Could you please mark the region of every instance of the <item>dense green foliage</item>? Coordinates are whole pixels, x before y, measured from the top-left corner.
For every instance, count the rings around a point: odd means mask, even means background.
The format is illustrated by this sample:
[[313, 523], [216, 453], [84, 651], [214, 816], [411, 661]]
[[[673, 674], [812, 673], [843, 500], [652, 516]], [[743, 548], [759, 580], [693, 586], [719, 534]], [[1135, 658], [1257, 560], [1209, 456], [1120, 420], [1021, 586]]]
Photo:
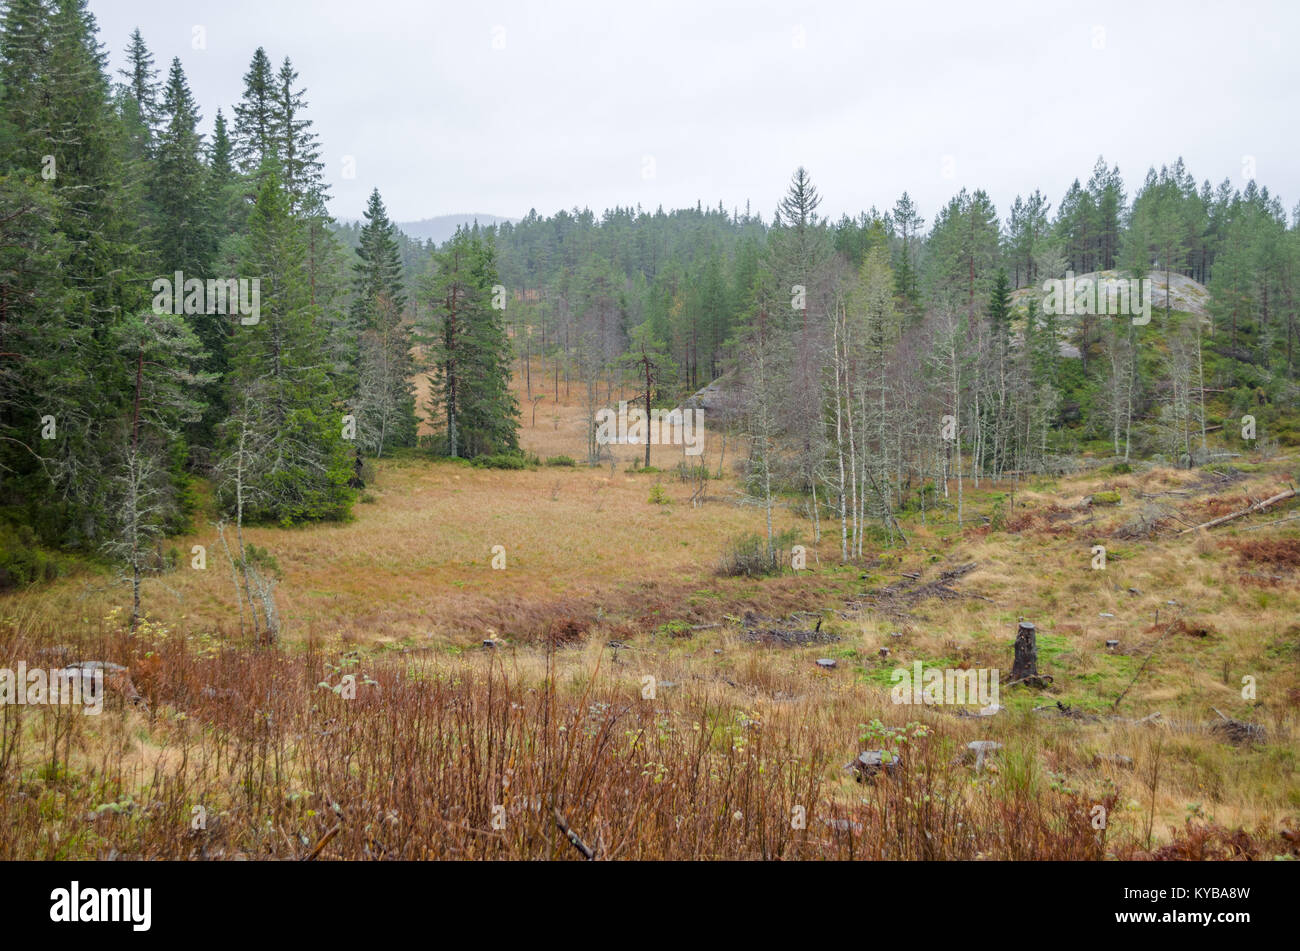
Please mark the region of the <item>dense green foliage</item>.
[[[210, 140], [179, 58], [161, 78], [140, 30], [130, 36], [119, 84], [113, 84], [86, 0], [15, 0], [4, 5], [0, 28], [0, 520], [3, 542], [82, 550], [125, 565], [138, 590], [139, 572], [159, 566], [159, 538], [193, 523], [196, 477], [213, 480], [219, 518], [297, 523], [348, 517], [360, 458], [416, 444], [408, 264], [377, 190], [371, 197], [364, 227], [341, 235], [326, 211], [320, 147], [297, 72], [287, 57], [277, 71], [263, 48], [253, 54], [240, 103], [216, 115]], [[489, 309], [487, 296], [497, 281], [489, 252], [476, 250], [466, 301], [463, 353], [458, 359], [464, 418], [459, 454], [517, 449], [507, 392], [508, 358], [499, 313]], [[5, 584], [26, 583], [48, 575], [50, 566], [33, 557], [5, 554]]]

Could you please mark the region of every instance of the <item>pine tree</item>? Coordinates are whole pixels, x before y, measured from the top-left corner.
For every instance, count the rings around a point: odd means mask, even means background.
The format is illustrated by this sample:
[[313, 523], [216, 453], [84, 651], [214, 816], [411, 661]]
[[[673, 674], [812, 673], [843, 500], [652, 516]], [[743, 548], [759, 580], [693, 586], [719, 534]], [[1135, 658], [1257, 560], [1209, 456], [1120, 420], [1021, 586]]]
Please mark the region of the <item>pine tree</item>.
[[1079, 180], [1075, 179], [1061, 202], [1055, 224], [1056, 233], [1066, 254], [1069, 267], [1079, 274], [1090, 272], [1096, 269], [1097, 249], [1097, 235], [1100, 230], [1098, 211], [1093, 193], [1083, 188]]
[[926, 277], [927, 295], [931, 307], [940, 310], [966, 310], [968, 327], [973, 325], [978, 303], [987, 300], [993, 271], [999, 252], [999, 225], [995, 209], [982, 189], [970, 194], [963, 188], [936, 217], [929, 241]]
[[707, 348], [705, 352], [706, 379], [702, 382], [698, 377], [690, 382], [693, 387], [714, 379], [719, 375], [723, 344], [730, 335], [730, 306], [729, 295], [723, 272], [723, 264], [719, 250], [716, 246], [710, 249], [702, 267], [699, 280], [700, 310]]
[[1099, 156], [1088, 184], [1088, 189], [1096, 209], [1096, 267], [1100, 270], [1109, 270], [1115, 267], [1119, 255], [1121, 228], [1124, 200], [1122, 180], [1117, 166], [1108, 168], [1103, 158]]

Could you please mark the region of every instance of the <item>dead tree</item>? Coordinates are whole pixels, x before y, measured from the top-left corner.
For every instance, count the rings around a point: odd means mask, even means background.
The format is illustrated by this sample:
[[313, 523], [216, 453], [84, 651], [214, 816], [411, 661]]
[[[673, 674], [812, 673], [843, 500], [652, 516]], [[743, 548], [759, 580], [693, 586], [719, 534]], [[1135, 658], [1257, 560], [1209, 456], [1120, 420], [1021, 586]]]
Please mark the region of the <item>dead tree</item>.
[[1177, 534], [1183, 535], [1203, 529], [1207, 529], [1258, 511], [1262, 511], [1277, 503], [1297, 496], [1297, 490], [1293, 487], [1267, 499], [1255, 502], [1251, 505], [1238, 511], [1211, 520], [1184, 530]]

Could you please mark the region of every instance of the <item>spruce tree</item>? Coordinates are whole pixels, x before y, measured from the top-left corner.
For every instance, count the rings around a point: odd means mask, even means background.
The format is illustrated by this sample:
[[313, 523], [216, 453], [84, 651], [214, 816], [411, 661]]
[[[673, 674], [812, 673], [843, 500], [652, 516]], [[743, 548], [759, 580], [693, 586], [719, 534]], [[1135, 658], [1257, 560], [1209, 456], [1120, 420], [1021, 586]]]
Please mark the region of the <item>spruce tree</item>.
[[[284, 524], [343, 517], [349, 508], [350, 447], [345, 441], [345, 414], [328, 374], [324, 325], [312, 303], [306, 275], [306, 252], [301, 226], [291, 215], [274, 154], [259, 172], [262, 182], [239, 257], [241, 274], [260, 279], [260, 312], [257, 324], [245, 325], [232, 318], [228, 399], [233, 415], [223, 435], [223, 462], [237, 458], [241, 474], [243, 518], [274, 521]], [[247, 420], [246, 408], [255, 418], [253, 441], [265, 450], [246, 460], [238, 449], [248, 439], [241, 427]], [[233, 506], [228, 486], [221, 497]]]
[[129, 234], [139, 219], [139, 209], [128, 205], [129, 192], [123, 192], [125, 147], [122, 128], [111, 108], [105, 54], [97, 39], [94, 16], [87, 10], [85, 0], [58, 0], [51, 21], [51, 42], [48, 60], [40, 78], [48, 108], [41, 125], [49, 132], [46, 146], [54, 172], [53, 185], [62, 200], [61, 229], [71, 243], [72, 254], [68, 271], [69, 280], [83, 294], [85, 318], [100, 326], [142, 303], [147, 289], [139, 281], [128, 282], [141, 262]]
[[298, 76], [287, 56], [276, 78], [272, 97], [273, 133], [291, 213], [313, 216], [323, 215], [327, 190], [322, 181], [323, 164], [319, 159], [320, 151], [319, 138], [312, 130], [312, 122], [304, 117], [307, 106], [304, 89], [294, 89]]
[[413, 371], [410, 333], [403, 321], [406, 302], [403, 269], [395, 227], [390, 221], [378, 190], [374, 189], [368, 202], [356, 254], [360, 259], [354, 266], [353, 325], [361, 329], [356, 397], [359, 439], [362, 451], [379, 457], [389, 447], [413, 445], [417, 428], [413, 390], [408, 381]]
[[360, 260], [355, 266], [353, 313], [360, 327], [372, 326], [378, 298], [384, 296], [399, 312], [405, 307], [406, 301], [401, 255], [396, 236], [396, 227], [389, 219], [379, 191], [375, 188], [370, 196], [364, 215], [365, 223], [361, 228], [357, 254]]
[[234, 165], [234, 146], [224, 114], [219, 108], [215, 120], [213, 137], [207, 153], [207, 180], [204, 190], [213, 230], [213, 241], [217, 246], [228, 237], [242, 230], [246, 219], [246, 213], [240, 195], [240, 176]]
[[60, 444], [42, 439], [44, 417], [53, 417], [58, 436], [74, 438], [66, 428], [82, 409], [80, 399], [89, 391], [88, 369], [77, 361], [90, 350], [90, 328], [70, 325], [67, 318], [68, 294], [65, 279], [69, 250], [67, 242], [57, 231], [58, 199], [37, 176], [0, 173], [0, 501], [22, 514], [45, 543], [60, 544], [68, 507], [59, 500], [44, 458], [57, 456]]
[[[202, 160], [202, 137], [197, 130], [200, 118], [179, 58], [172, 61], [161, 109], [162, 119], [158, 134], [150, 191], [157, 229], [159, 266], [165, 275], [181, 270], [188, 277], [207, 278], [215, 249], [205, 183], [207, 173]], [[204, 338], [204, 346], [211, 346], [212, 341]]]
[[7, 169], [21, 168], [34, 172], [41, 171], [49, 134], [49, 115], [42, 78], [47, 75], [52, 38], [51, 17], [45, 0], [9, 0], [0, 27], [0, 67], [3, 80], [0, 90], [0, 101], [7, 129], [7, 136], [0, 140], [0, 167]]
[[[159, 272], [168, 279], [180, 271], [185, 279], [221, 279], [215, 269], [218, 224], [215, 219], [212, 194], [210, 171], [203, 163], [203, 138], [197, 130], [200, 117], [179, 59], [172, 61], [160, 111], [161, 118], [151, 170], [149, 194]], [[211, 445], [215, 426], [226, 410], [218, 376], [226, 370], [227, 325], [222, 315], [203, 313], [184, 316], [205, 354], [194, 368], [214, 375], [202, 389], [202, 399], [208, 411], [190, 430], [191, 439], [203, 445]]]
[[427, 339], [432, 367], [430, 408], [445, 425], [446, 451], [449, 456], [467, 458], [486, 453], [515, 452], [518, 448], [518, 405], [510, 389], [510, 348], [504, 327], [503, 312], [492, 306], [493, 287], [499, 283], [493, 244], [483, 241], [477, 230], [460, 229], [441, 251], [434, 254], [433, 272], [425, 294], [433, 311]]
[[128, 119], [137, 121], [147, 133], [151, 133], [161, 121], [159, 97], [161, 85], [158, 79], [159, 72], [155, 66], [154, 56], [145, 43], [140, 31], [137, 27], [132, 34], [130, 43], [126, 50], [127, 67], [119, 71], [125, 82], [127, 101], [133, 106], [133, 114]]
[[[40, 467], [50, 480], [45, 498], [63, 532], [61, 542], [74, 546], [100, 542], [110, 522], [107, 475], [102, 464], [116, 411], [130, 399], [130, 381], [117, 371], [111, 351], [110, 333], [124, 313], [137, 312], [147, 299], [146, 263], [132, 239], [140, 229], [141, 210], [127, 176], [128, 145], [123, 124], [113, 109], [103, 50], [97, 39], [95, 21], [82, 0], [60, 0], [51, 6], [23, 5], [29, 19], [5, 21], [20, 34], [3, 38], [6, 118], [18, 146], [18, 166], [37, 174], [50, 201], [36, 203], [58, 236], [60, 268], [57, 285], [43, 289], [55, 306], [31, 316], [45, 325], [28, 337], [28, 346], [50, 348], [21, 353], [22, 373], [30, 375], [37, 413], [56, 419], [59, 437], [33, 446], [41, 458]], [[17, 66], [10, 53], [37, 71], [27, 77], [10, 76]], [[10, 86], [36, 91], [36, 96], [9, 98]], [[36, 46], [40, 55], [26, 56]]]
[[276, 83], [272, 66], [264, 48], [259, 47], [255, 52], [244, 80], [244, 92], [241, 102], [235, 106], [235, 120], [233, 134], [235, 159], [240, 170], [249, 175], [258, 174], [271, 156], [278, 153], [276, 118]]

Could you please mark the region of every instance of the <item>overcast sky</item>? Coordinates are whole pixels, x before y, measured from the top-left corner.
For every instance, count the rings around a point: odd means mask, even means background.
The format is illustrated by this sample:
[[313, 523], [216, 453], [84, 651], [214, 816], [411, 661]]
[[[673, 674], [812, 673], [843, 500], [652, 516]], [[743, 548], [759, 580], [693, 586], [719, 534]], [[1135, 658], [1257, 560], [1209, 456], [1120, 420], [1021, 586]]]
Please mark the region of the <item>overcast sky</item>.
[[962, 186], [987, 189], [1004, 220], [1014, 196], [1041, 187], [1054, 207], [1074, 177], [1085, 181], [1099, 153], [1121, 168], [1130, 196], [1149, 167], [1183, 157], [1196, 180], [1246, 182], [1248, 168], [1292, 209], [1299, 199], [1300, 2], [948, 2], [727, 3], [713, 2], [421, 2], [417, 0], [90, 0], [116, 71], [131, 30], [138, 24], [161, 69], [180, 56], [209, 130], [218, 105], [229, 115], [254, 49], [263, 45], [277, 67], [287, 54], [299, 71], [322, 144], [335, 215], [358, 218], [369, 190], [377, 186], [397, 221], [466, 211], [512, 216], [578, 207], [723, 205], [771, 214], [795, 166], [805, 165], [822, 193], [824, 215], [889, 207], [906, 188], [926, 218]]

